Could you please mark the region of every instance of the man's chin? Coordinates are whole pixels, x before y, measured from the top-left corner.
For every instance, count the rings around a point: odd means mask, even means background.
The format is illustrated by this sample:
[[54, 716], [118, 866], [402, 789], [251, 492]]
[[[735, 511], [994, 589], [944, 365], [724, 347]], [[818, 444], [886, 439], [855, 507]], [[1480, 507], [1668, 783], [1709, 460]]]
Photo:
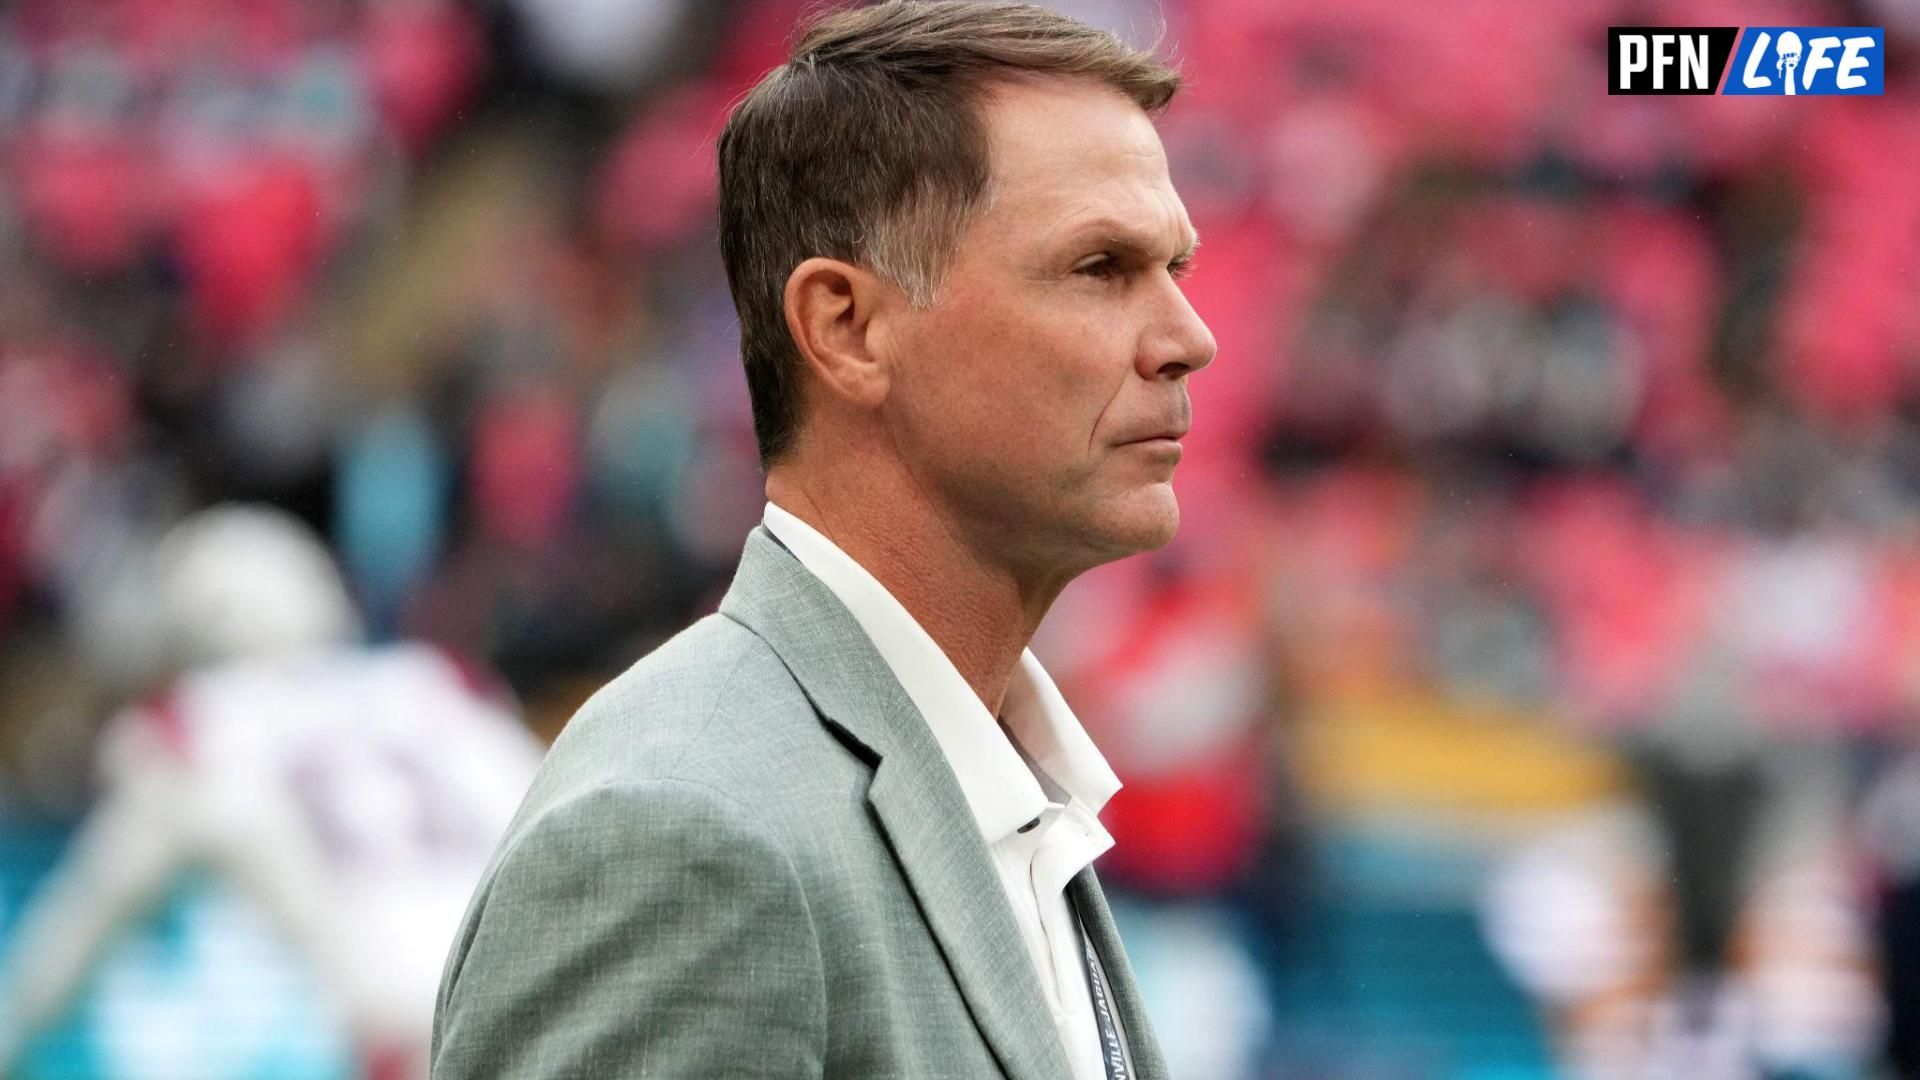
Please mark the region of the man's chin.
[[1150, 489], [1133, 493], [1126, 499], [1127, 505], [1115, 508], [1117, 512], [1102, 531], [1110, 541], [1114, 559], [1157, 550], [1170, 544], [1178, 532], [1180, 512], [1170, 484], [1159, 484]]

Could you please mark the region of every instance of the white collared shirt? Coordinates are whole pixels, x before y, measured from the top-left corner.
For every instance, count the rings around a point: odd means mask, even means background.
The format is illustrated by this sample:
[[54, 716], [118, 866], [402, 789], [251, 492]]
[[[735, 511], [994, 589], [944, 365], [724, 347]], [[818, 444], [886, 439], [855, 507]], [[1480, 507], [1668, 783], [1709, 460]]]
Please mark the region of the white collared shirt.
[[1076, 1080], [1104, 1080], [1106, 1075], [1082, 954], [1082, 935], [1064, 891], [1068, 882], [1114, 842], [1096, 815], [1121, 785], [1029, 648], [1009, 681], [1001, 712], [1004, 730], [937, 643], [877, 579], [824, 535], [771, 501], [763, 514], [766, 528], [842, 601], [873, 643], [927, 723], [959, 783], [989, 849]]

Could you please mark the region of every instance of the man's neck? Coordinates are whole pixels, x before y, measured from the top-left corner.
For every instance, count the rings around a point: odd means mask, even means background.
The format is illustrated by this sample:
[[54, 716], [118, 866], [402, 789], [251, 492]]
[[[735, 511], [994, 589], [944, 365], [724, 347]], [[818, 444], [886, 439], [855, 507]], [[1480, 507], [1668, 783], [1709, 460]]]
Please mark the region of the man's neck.
[[881, 583], [940, 647], [991, 713], [997, 716], [1012, 673], [1060, 587], [1049, 585], [1023, 587], [1017, 574], [984, 560], [911, 484], [876, 484], [873, 474], [862, 475], [858, 497], [829, 483], [803, 481], [776, 466], [765, 485], [768, 499], [821, 533]]

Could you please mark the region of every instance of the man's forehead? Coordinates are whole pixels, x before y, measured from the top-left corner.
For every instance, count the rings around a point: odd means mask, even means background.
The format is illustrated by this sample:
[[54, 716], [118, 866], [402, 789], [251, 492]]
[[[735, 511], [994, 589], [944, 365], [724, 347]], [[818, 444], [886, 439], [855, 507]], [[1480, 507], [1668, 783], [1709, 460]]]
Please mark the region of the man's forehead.
[[985, 110], [992, 156], [993, 210], [1009, 225], [1058, 237], [1106, 233], [1117, 241], [1133, 241], [1156, 247], [1171, 243], [1186, 247], [1193, 234], [1184, 209], [1172, 186], [1164, 151], [1152, 121], [1134, 103], [1110, 88], [1078, 81], [1035, 79], [997, 88]]
[[1138, 106], [1114, 89], [1086, 81], [1051, 78], [1012, 81], [998, 84], [987, 93], [983, 111], [995, 180], [1006, 186], [1046, 185], [1077, 176], [1092, 179], [1132, 175], [1148, 181], [1166, 179], [1166, 157], [1153, 122]]

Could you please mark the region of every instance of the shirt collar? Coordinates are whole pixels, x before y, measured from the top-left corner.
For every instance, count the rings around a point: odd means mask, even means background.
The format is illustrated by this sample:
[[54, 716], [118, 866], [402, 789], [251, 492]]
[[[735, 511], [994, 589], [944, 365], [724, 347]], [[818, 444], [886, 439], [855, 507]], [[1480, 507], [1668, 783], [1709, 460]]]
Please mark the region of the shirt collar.
[[940, 647], [888, 590], [852, 557], [804, 521], [769, 500], [763, 517], [764, 526], [841, 600], [870, 639], [924, 719], [947, 760], [987, 842], [995, 843], [1037, 818], [1055, 801], [1042, 786], [1042, 777], [1059, 790], [1058, 801], [1078, 802], [1096, 814], [1122, 785], [1031, 650], [1025, 649], [1010, 679], [1003, 703], [1004, 730]]

